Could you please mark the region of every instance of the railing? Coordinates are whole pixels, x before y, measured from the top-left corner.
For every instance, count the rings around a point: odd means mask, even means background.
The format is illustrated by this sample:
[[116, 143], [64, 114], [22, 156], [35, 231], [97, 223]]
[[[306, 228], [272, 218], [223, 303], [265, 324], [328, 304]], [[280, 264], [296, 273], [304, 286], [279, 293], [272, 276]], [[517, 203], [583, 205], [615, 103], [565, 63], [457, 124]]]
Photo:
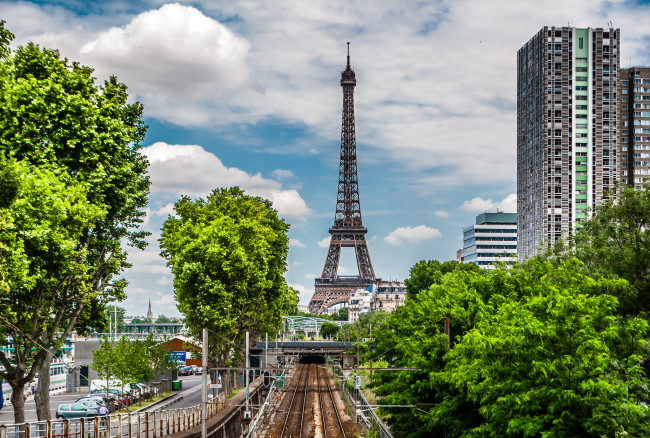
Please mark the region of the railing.
[[[202, 409], [200, 405], [194, 407], [149, 412], [114, 414], [103, 417], [97, 417], [66, 420], [54, 420], [11, 425], [0, 425], [0, 438], [109, 438], [113, 437], [122, 438], [161, 438], [168, 435], [189, 430], [199, 426], [203, 419]], [[212, 418], [225, 407], [225, 398], [222, 393], [219, 398], [208, 402], [207, 419]]]
[[283, 388], [287, 386], [290, 379], [291, 373], [286, 371], [291, 371], [294, 363], [294, 357], [292, 356], [281, 374], [272, 380], [267, 397], [255, 417], [248, 430], [249, 430], [245, 438], [256, 438], [260, 436], [260, 430], [268, 421], [269, 411], [274, 405], [276, 394], [279, 390], [278, 382], [283, 381]]
[[377, 433], [379, 438], [394, 438], [388, 428], [374, 412], [374, 407], [370, 405], [368, 401], [359, 388], [349, 389], [346, 384], [346, 379], [342, 378], [344, 375], [340, 364], [333, 361], [328, 357], [327, 363], [331, 371], [335, 377], [336, 384], [340, 391], [351, 405], [355, 406], [356, 412], [353, 416], [356, 416], [364, 425], [368, 430]]

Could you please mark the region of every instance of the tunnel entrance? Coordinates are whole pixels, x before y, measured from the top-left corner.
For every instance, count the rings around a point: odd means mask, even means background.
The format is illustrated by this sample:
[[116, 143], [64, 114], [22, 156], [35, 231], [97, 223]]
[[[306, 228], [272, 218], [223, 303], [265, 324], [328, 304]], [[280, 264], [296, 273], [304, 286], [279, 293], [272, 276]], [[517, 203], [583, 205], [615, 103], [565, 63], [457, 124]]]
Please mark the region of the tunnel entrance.
[[323, 355], [307, 354], [301, 354], [299, 358], [299, 363], [302, 364], [325, 364], [325, 356]]

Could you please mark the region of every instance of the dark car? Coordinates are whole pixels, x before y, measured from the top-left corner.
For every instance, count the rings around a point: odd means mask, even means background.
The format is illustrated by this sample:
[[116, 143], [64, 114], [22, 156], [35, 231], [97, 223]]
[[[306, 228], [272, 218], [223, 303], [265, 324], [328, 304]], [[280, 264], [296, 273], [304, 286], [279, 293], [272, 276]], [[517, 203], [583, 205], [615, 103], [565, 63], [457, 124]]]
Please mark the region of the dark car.
[[180, 376], [189, 376], [191, 373], [191, 367], [187, 366], [186, 366], [179, 369], [178, 374]]
[[54, 416], [58, 419], [71, 419], [93, 417], [96, 415], [96, 411], [80, 403], [72, 403], [68, 404], [63, 404], [59, 405]]

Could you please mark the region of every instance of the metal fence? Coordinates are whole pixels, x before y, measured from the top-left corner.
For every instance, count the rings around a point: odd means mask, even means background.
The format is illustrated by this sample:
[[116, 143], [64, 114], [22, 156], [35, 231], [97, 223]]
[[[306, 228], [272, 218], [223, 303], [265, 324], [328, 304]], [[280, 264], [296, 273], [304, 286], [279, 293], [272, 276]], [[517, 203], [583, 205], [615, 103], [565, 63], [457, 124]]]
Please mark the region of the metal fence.
[[[199, 426], [203, 418], [201, 405], [193, 406], [193, 407], [150, 412], [120, 413], [109, 415], [105, 417], [98, 417], [63, 420], [54, 420], [12, 425], [0, 425], [0, 438], [155, 438], [159, 438], [172, 434], [189, 430]], [[207, 419], [212, 418], [226, 406], [225, 398], [222, 393], [218, 398], [208, 402]]]
[[374, 412], [374, 407], [368, 401], [362, 392], [360, 388], [350, 388], [346, 378], [339, 363], [333, 361], [328, 357], [327, 363], [335, 379], [338, 388], [347, 400], [349, 404], [355, 406], [355, 411], [352, 416], [356, 416], [358, 422], [362, 423], [373, 435], [382, 438], [394, 438], [388, 428]]

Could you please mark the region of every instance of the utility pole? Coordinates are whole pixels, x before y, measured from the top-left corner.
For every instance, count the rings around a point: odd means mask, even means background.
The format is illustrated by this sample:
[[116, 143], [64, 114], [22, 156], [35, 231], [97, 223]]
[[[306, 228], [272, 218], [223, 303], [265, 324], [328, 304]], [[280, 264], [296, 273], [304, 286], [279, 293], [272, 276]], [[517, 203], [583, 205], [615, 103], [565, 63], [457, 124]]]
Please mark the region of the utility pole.
[[370, 380], [372, 383], [372, 377], [373, 375], [372, 368], [372, 324], [370, 321], [369, 325], [370, 331], [370, 341], [369, 350], [370, 356], [369, 354], [370, 370]]
[[201, 438], [207, 438], [207, 392], [208, 362], [208, 333], [206, 328], [203, 328], [202, 337], [202, 406], [202, 415], [201, 434]]
[[244, 416], [244, 421], [247, 425], [246, 430], [248, 431], [250, 421], [252, 416], [250, 411], [249, 390], [249, 369], [250, 365], [249, 338], [249, 332], [246, 332], [246, 370], [245, 374], [246, 384], [246, 402]]
[[268, 370], [268, 333], [266, 333], [265, 340], [265, 368]]

